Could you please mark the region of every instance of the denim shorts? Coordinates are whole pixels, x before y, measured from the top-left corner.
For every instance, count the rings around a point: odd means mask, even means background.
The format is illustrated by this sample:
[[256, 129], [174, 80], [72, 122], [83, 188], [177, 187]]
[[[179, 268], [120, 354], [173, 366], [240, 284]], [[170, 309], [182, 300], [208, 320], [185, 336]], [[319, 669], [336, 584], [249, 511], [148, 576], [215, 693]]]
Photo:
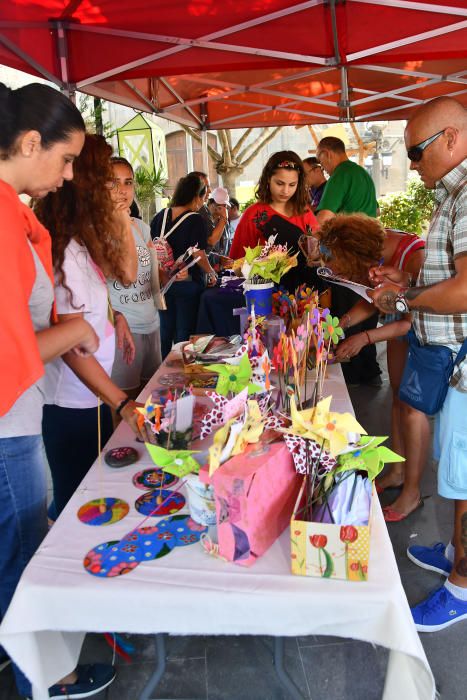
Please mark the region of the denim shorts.
[[450, 387], [441, 411], [436, 415], [434, 435], [434, 458], [439, 460], [438, 473], [438, 490], [440, 495], [448, 499], [467, 500], [467, 394]]

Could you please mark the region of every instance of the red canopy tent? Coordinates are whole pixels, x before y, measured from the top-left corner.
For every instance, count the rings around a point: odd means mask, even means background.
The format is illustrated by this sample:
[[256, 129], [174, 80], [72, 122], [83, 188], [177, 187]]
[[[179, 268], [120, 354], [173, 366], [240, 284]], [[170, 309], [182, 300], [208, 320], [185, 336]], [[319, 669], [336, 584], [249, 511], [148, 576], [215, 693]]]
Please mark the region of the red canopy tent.
[[454, 95], [467, 106], [467, 0], [450, 0], [455, 6], [439, 0], [383, 0], [314, 0], [299, 2], [291, 0], [170, 0], [98, 0], [3, 0], [0, 9], [0, 62], [51, 80], [67, 91], [79, 90], [199, 128], [236, 128], [252, 126], [324, 123], [351, 120], [405, 119], [416, 105], [438, 95]]

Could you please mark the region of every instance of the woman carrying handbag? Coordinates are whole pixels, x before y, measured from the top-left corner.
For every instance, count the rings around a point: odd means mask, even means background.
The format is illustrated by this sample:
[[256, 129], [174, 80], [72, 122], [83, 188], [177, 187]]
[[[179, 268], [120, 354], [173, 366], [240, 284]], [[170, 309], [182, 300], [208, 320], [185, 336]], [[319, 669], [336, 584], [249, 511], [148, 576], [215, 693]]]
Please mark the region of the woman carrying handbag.
[[206, 273], [208, 286], [215, 285], [217, 277], [206, 256], [207, 238], [206, 224], [198, 211], [204, 200], [206, 186], [199, 176], [191, 174], [179, 179], [169, 208], [158, 213], [153, 220], [151, 226], [151, 233], [161, 260], [161, 281], [170, 276], [173, 261], [185, 256], [190, 263], [192, 257], [186, 253], [192, 248], [197, 248], [196, 255], [199, 260], [189, 271], [177, 275], [174, 282], [165, 294], [166, 310], [160, 311], [162, 358], [167, 356], [173, 344], [189, 339], [190, 335], [195, 332], [200, 297], [204, 289], [204, 277]]

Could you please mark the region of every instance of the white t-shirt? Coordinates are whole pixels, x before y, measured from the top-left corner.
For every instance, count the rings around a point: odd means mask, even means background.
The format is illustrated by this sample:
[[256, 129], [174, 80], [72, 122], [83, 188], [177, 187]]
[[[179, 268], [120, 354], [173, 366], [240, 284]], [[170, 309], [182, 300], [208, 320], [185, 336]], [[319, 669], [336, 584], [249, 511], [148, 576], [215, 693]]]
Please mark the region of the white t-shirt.
[[115, 279], [107, 280], [108, 287], [112, 308], [123, 313], [133, 334], [151, 334], [159, 327], [159, 316], [155, 307], [151, 283], [151, 256], [147, 245], [151, 240], [151, 234], [149, 226], [139, 219], [132, 219], [132, 231], [136, 247], [138, 259], [138, 270], [136, 282], [127, 285], [123, 285]]
[[[66, 284], [73, 293], [72, 300], [66, 288], [60, 285], [56, 275], [55, 294], [57, 314], [83, 313], [85, 319], [94, 329], [99, 338], [100, 344], [94, 356], [110, 377], [115, 353], [115, 335], [114, 328], [108, 317], [108, 294], [106, 281], [101, 272], [93, 262], [85, 246], [79, 244], [72, 239], [66, 248], [63, 266]], [[46, 365], [45, 403], [70, 408], [92, 408], [97, 406], [97, 397], [86, 387], [63, 361], [59, 358]]]

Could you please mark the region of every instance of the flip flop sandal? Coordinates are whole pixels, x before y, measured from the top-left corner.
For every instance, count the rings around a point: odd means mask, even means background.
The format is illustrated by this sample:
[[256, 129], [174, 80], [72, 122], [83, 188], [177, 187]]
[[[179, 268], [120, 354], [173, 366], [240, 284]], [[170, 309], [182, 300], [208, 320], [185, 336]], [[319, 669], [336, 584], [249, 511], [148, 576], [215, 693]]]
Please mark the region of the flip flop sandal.
[[400, 522], [406, 519], [418, 510], [424, 506], [424, 499], [421, 498], [415, 508], [407, 514], [399, 512], [395, 510], [390, 506], [385, 506], [383, 509], [383, 515], [386, 522]]

